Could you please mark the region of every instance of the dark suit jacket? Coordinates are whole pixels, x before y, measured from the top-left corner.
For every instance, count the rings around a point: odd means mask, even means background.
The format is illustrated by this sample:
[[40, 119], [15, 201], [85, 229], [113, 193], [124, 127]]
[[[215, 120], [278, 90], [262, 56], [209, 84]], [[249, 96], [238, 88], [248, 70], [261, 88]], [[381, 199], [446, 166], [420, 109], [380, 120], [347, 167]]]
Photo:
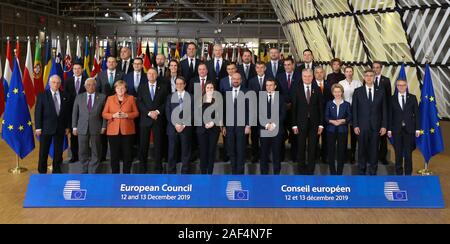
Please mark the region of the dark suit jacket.
[[[108, 70], [104, 70], [106, 71], [102, 71], [97, 77], [97, 88], [96, 92], [98, 92], [104, 94], [108, 97], [115, 94], [114, 87], [109, 85], [109, 77]], [[117, 68], [114, 80], [114, 83], [120, 80], [124, 80], [124, 76]]]
[[[286, 97], [285, 97], [279, 93], [278, 92], [279, 100], [279, 119], [278, 123], [276, 123], [277, 128], [278, 126], [278, 132], [277, 136], [282, 135], [283, 135], [285, 131], [284, 122], [286, 118], [287, 114], [287, 109], [285, 101]], [[263, 125], [259, 124], [260, 129], [265, 130], [265, 125]], [[269, 121], [275, 123], [275, 121], [269, 119]], [[274, 112], [275, 111], [272, 111], [272, 116]]]
[[293, 115], [292, 117], [293, 121], [292, 126], [297, 126], [301, 132], [305, 129], [306, 122], [309, 114], [312, 128], [316, 128], [323, 124], [324, 118], [323, 101], [323, 97], [321, 93], [319, 88], [312, 86], [311, 89], [311, 96], [309, 105], [306, 99], [305, 89], [303, 83], [297, 87], [294, 97], [292, 99], [292, 111]]
[[[64, 92], [66, 97], [68, 98], [69, 104], [68, 106], [69, 110], [68, 115], [69, 113], [69, 121], [71, 121], [72, 114], [73, 108], [74, 103], [77, 96], [77, 93], [75, 85], [75, 76], [74, 78], [73, 76], [68, 78], [65, 82], [64, 87]], [[86, 92], [84, 85], [87, 78], [86, 76], [82, 75], [80, 86], [78, 93], [79, 94]]]
[[[241, 126], [237, 126], [236, 122], [237, 116], [237, 109], [234, 109], [234, 119], [233, 126], [229, 126], [225, 123], [227, 123], [227, 112], [226, 114], [228, 101], [227, 99], [232, 99], [232, 95], [228, 98], [225, 93], [224, 102], [224, 116], [223, 114], [224, 120], [224, 124], [227, 128], [227, 130], [233, 130], [239, 127], [243, 127]], [[245, 126], [249, 125], [249, 105], [248, 100], [245, 100]], [[240, 88], [240, 92], [244, 93], [244, 95], [249, 91], [244, 87], [242, 85]], [[241, 104], [237, 104], [234, 108], [237, 108], [235, 107], [240, 105]], [[233, 89], [231, 88], [229, 91], [230, 91]]]
[[134, 72], [133, 63], [134, 62], [131, 58], [128, 64], [128, 70], [127, 74], [123, 68], [122, 70], [122, 60], [119, 61], [117, 66], [117, 70], [119, 70], [122, 74], [126, 75]]
[[[384, 92], [386, 97], [386, 99], [388, 99], [393, 95], [392, 93], [391, 82], [389, 78], [382, 75], [379, 83], [379, 87], [375, 87], [377, 88], [381, 88]], [[390, 104], [388, 101], [388, 109], [390, 105]]]
[[[157, 82], [154, 100], [152, 102], [150, 92], [149, 82], [141, 84], [138, 93], [137, 102], [140, 114], [140, 126], [151, 126], [155, 123], [159, 126], [162, 122], [165, 110], [165, 103], [168, 96], [168, 89], [165, 84], [161, 83], [162, 82]], [[148, 114], [150, 111], [154, 111], [157, 110], [161, 113], [156, 121], [149, 117]]]
[[375, 88], [373, 102], [369, 102], [368, 96], [366, 91], [366, 87], [365, 85], [356, 89], [353, 95], [352, 104], [352, 111], [353, 117], [352, 122], [354, 128], [358, 127], [362, 130], [369, 130], [378, 131], [382, 128], [387, 128], [388, 122], [388, 117], [387, 100], [384, 93], [384, 90]]
[[[305, 68], [305, 64], [303, 62], [300, 66], [299, 64], [295, 70], [295, 72], [299, 77], [301, 80], [302, 78], [302, 72]], [[316, 66], [316, 65], [313, 61], [312, 66], [312, 70], [315, 71], [314, 70]], [[314, 77], [314, 72], [313, 74]]]
[[35, 108], [35, 129], [37, 130], [41, 129], [43, 135], [65, 134], [65, 129], [69, 129], [71, 121], [69, 120], [70, 116], [68, 113], [70, 112], [69, 107], [69, 100], [64, 93], [60, 92], [60, 111], [59, 116], [57, 115], [51, 91], [47, 89], [44, 93], [39, 94]]
[[[186, 86], [186, 92], [187, 90], [190, 94], [194, 94], [194, 85], [200, 83], [200, 78], [201, 77], [197, 76], [192, 79], [191, 80], [188, 84], [190, 85], [188, 86]], [[205, 81], [205, 85], [208, 81], [212, 81], [214, 84], [215, 89], [217, 86], [215, 79], [214, 79], [208, 75], [206, 80]]]
[[249, 71], [248, 79], [245, 75], [244, 64], [241, 64], [237, 66], [238, 71], [241, 75], [243, 81], [245, 81], [246, 86], [248, 89], [248, 84], [250, 80], [256, 76], [257, 76], [256, 69], [256, 65], [254, 64], [250, 64]]
[[[163, 78], [167, 76], [168, 73], [170, 73], [169, 69], [167, 67], [163, 67]], [[161, 67], [157, 66], [155, 68], [158, 74], [158, 78], [160, 78], [159, 73], [159, 68]]]
[[254, 91], [258, 94], [261, 91], [265, 91], [266, 89], [266, 82], [269, 78], [266, 74], [264, 77], [263, 83], [263, 87], [260, 86], [259, 81], [259, 77], [257, 76], [251, 79], [248, 84], [248, 89]]
[[326, 79], [325, 81], [324, 79], [324, 89], [323, 93], [318, 85], [316, 80], [313, 81], [313, 86], [317, 87], [322, 94], [324, 99], [324, 109], [325, 107], [327, 102], [331, 100], [334, 100], [334, 98], [331, 91], [331, 87]]
[[278, 89], [281, 93], [282, 95], [286, 97], [286, 103], [291, 103], [291, 99], [292, 97], [295, 93], [300, 84], [302, 83], [300, 77], [294, 72], [291, 78], [291, 86], [289, 89], [287, 78], [287, 76], [285, 72], [278, 74], [277, 78], [276, 79], [278, 87]]
[[[209, 129], [207, 129], [205, 128], [205, 124], [209, 123], [211, 121], [203, 121], [202, 124], [202, 126], [197, 126], [195, 130], [196, 130], [196, 133], [201, 135], [208, 131], [214, 131], [218, 133], [220, 132], [220, 128], [216, 123], [215, 126]], [[209, 107], [214, 105], [214, 102], [210, 103], [207, 103], [203, 102], [202, 105], [202, 112], [204, 113]], [[215, 119], [217, 115], [217, 113], [212, 114], [212, 119]], [[199, 137], [200, 139], [200, 136]]]
[[[345, 101], [339, 106], [339, 115], [337, 115], [337, 106], [332, 100], [327, 102], [325, 112], [326, 131], [328, 132], [335, 133], [348, 133], [348, 125], [351, 121], [352, 117], [351, 108], [351, 104]], [[346, 123], [339, 126], [335, 126], [335, 125], [329, 123], [330, 120], [340, 120], [345, 118], [346, 122]]]
[[[124, 79], [126, 81], [127, 85], [127, 91], [128, 95], [133, 95], [131, 96], [137, 97], [137, 90], [135, 89], [134, 82], [135, 76], [134, 71], [125, 76]], [[148, 82], [146, 74], [142, 70], [140, 78], [140, 84], [142, 84]]]
[[[224, 59], [223, 58], [221, 69], [219, 73], [220, 74], [216, 74], [216, 68], [215, 70], [216, 65], [214, 57], [213, 59], [207, 62], [208, 71], [208, 75], [214, 78], [217, 84], [224, 78], [228, 76], [227, 67], [229, 63], [230, 62]], [[244, 78], [243, 79], [244, 81]]]
[[[198, 67], [201, 61], [198, 59], [194, 59], [196, 60], [195, 62], [194, 73], [191, 73], [189, 69], [189, 63], [188, 59], [185, 59], [180, 62], [181, 69], [181, 73], [184, 78], [185, 78], [186, 82], [189, 82], [193, 77], [198, 76]], [[186, 84], [188, 85], [190, 84]], [[186, 86], [188, 87], [190, 86]]]
[[220, 80], [219, 89], [220, 92], [224, 94], [225, 94], [225, 92], [230, 90], [231, 89], [229, 76], [226, 77]]
[[417, 130], [419, 130], [420, 126], [420, 120], [418, 112], [418, 104], [416, 96], [412, 94], [407, 93], [405, 99], [406, 104], [404, 109], [402, 110], [400, 104], [398, 100], [398, 95], [391, 96], [390, 106], [390, 110], [389, 123], [388, 130], [393, 132], [395, 134], [400, 133], [402, 129], [402, 123], [405, 123], [405, 130], [409, 133], [413, 134]]
[[[167, 97], [167, 99], [165, 107], [165, 113], [167, 121], [168, 121], [167, 126], [167, 135], [174, 135], [178, 134], [175, 128], [175, 126], [171, 121], [172, 112], [181, 104], [179, 102], [173, 103], [171, 102], [172, 96], [172, 95], [171, 95]], [[193, 96], [186, 91], [185, 92], [183, 100], [186, 101], [187, 97], [187, 95], [190, 95], [190, 99], [191, 105], [190, 103], [191, 115], [191, 122], [193, 122], [194, 108]], [[188, 124], [190, 125], [186, 125], [186, 126], [182, 132], [182, 134], [185, 134], [192, 133], [193, 128], [192, 124]], [[174, 93], [172, 94], [178, 97], [178, 93]]]
[[284, 65], [282, 60], [280, 60], [279, 59], [278, 64], [277, 74], [273, 74], [272, 69], [272, 64], [270, 60], [266, 65], [266, 76], [274, 78], [277, 78], [278, 74], [285, 73]]

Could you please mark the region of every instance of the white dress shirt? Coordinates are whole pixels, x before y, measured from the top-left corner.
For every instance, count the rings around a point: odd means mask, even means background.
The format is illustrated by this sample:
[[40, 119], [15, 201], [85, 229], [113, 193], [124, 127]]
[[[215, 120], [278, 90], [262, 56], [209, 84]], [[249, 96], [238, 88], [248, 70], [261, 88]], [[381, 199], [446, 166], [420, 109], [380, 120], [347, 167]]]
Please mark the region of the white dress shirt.
[[353, 94], [355, 90], [356, 89], [362, 86], [362, 84], [361, 82], [357, 80], [353, 80], [351, 83], [346, 80], [343, 80], [338, 83], [343, 86], [344, 90], [344, 100], [352, 104], [352, 100]]
[[[128, 72], [129, 67], [131, 60], [132, 59], [127, 59], [129, 60], [122, 60], [122, 65], [123, 71], [126, 75]], [[126, 61], [126, 65], [125, 64]], [[124, 64], [125, 66], [123, 66]]]
[[134, 85], [135, 91], [137, 91], [139, 87], [142, 74], [143, 73], [134, 71]]

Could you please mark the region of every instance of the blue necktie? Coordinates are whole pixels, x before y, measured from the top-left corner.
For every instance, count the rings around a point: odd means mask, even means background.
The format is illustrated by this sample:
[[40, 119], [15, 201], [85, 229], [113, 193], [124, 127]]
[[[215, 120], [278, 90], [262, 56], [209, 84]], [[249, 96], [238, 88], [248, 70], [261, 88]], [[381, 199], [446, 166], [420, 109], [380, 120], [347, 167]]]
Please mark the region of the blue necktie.
[[155, 93], [154, 89], [154, 85], [151, 85], [150, 93], [152, 101], [154, 100]]
[[220, 60], [217, 60], [216, 67], [216, 75], [218, 78], [220, 71]]
[[114, 83], [114, 75], [112, 72], [110, 73], [109, 82], [110, 86], [112, 87]]

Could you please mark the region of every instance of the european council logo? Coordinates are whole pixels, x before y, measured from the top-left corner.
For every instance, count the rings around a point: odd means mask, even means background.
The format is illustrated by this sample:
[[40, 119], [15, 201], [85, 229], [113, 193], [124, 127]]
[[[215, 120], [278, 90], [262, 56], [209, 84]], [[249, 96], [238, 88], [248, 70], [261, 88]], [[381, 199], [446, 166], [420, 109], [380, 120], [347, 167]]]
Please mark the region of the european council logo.
[[385, 196], [388, 201], [408, 201], [407, 192], [407, 191], [400, 190], [400, 189], [397, 182], [385, 182], [384, 191]]
[[83, 189], [80, 188], [80, 181], [74, 180], [70, 180], [66, 182], [63, 193], [64, 199], [70, 201], [82, 201], [86, 200], [86, 196], [87, 190]]
[[247, 190], [243, 190], [242, 187], [242, 183], [239, 181], [229, 181], [227, 184], [226, 193], [228, 200], [233, 201], [248, 201], [249, 199], [249, 191]]

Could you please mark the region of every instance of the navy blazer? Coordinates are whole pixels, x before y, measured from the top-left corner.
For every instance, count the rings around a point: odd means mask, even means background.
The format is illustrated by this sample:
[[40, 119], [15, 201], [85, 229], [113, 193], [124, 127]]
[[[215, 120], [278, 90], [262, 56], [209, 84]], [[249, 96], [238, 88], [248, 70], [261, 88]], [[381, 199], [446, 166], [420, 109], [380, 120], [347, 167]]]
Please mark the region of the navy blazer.
[[292, 103], [291, 99], [294, 95], [301, 82], [301, 80], [297, 73], [294, 72], [291, 78], [291, 86], [289, 90], [286, 72], [282, 73], [278, 74], [277, 78], [276, 78], [278, 89], [285, 98], [286, 96], [286, 103]]
[[[337, 115], [337, 105], [332, 101], [328, 101], [326, 105], [325, 114], [325, 122], [327, 123], [326, 130], [327, 132], [334, 133], [348, 133], [348, 125], [351, 121], [352, 118], [351, 107], [350, 103], [345, 101], [339, 106], [339, 115]], [[332, 120], [340, 120], [345, 118], [346, 122], [346, 123], [339, 126], [332, 125], [329, 121]]]
[[239, 64], [237, 67], [238, 72], [240, 73], [243, 81], [245, 81], [246, 87], [248, 87], [248, 82], [257, 75], [256, 70], [256, 65], [254, 64], [250, 64], [248, 80], [245, 75], [244, 65], [243, 64]]
[[254, 91], [258, 94], [261, 91], [265, 91], [266, 89], [266, 83], [269, 78], [268, 76], [264, 76], [263, 84], [262, 88], [259, 83], [259, 78], [260, 77], [256, 76], [249, 81], [248, 85], [248, 89]]
[[272, 65], [271, 61], [267, 62], [266, 67], [266, 76], [272, 77], [273, 78], [277, 78], [278, 74], [285, 73], [284, 65], [282, 60], [280, 60], [279, 59], [278, 64], [277, 74], [273, 74], [272, 69]]
[[229, 77], [229, 76], [226, 77], [220, 80], [219, 89], [220, 92], [224, 94], [227, 91], [231, 90], [230, 82]]
[[[227, 120], [227, 103], [228, 103], [227, 99], [232, 99], [232, 96], [228, 97], [224, 93], [224, 112], [223, 116], [224, 120], [224, 124], [227, 128], [228, 131], [228, 129], [233, 130], [236, 128], [240, 127], [242, 126], [237, 126], [235, 122], [236, 122], [237, 112], [238, 111], [233, 108], [228, 108], [232, 110], [229, 111], [234, 111], [235, 119], [234, 117], [235, 121], [233, 122], [233, 126], [229, 126], [226, 124]], [[245, 125], [248, 126], [249, 124], [249, 103], [247, 99], [245, 101]], [[240, 92], [244, 93], [244, 95], [249, 91], [244, 87], [242, 85], [240, 88]], [[229, 91], [233, 91], [231, 87]]]
[[[127, 85], [127, 91], [128, 95], [133, 95], [131, 96], [137, 97], [138, 95], [138, 90], [135, 89], [134, 82], [134, 71], [130, 73], [129, 73], [125, 76], [124, 81], [126, 81]], [[138, 88], [142, 84], [148, 82], [146, 74], [147, 73], [141, 72], [140, 81]]]
[[59, 91], [60, 97], [60, 111], [59, 115], [57, 115], [51, 91], [47, 90], [38, 95], [38, 96], [35, 108], [35, 130], [41, 129], [43, 135], [54, 135], [56, 134], [61, 135], [65, 135], [65, 129], [71, 128], [71, 121], [69, 121], [70, 117], [69, 113], [70, 111], [69, 107], [70, 105], [69, 99], [67, 97], [63, 92]]
[[[167, 99], [165, 107], [165, 113], [167, 121], [168, 121], [167, 126], [167, 135], [175, 135], [179, 133], [175, 130], [175, 126], [171, 121], [172, 112], [181, 104], [179, 102], [173, 103], [171, 102], [172, 96], [177, 96], [178, 98], [178, 93], [176, 92], [171, 95], [167, 96]], [[182, 133], [192, 133], [192, 129], [193, 129], [192, 125], [194, 113], [194, 104], [193, 97], [189, 92], [185, 91], [184, 97], [183, 99], [185, 100], [187, 95], [191, 96], [190, 97], [191, 105], [191, 124], [186, 126]]]
[[391, 98], [390, 104], [389, 123], [388, 130], [393, 132], [395, 134], [401, 133], [404, 122], [404, 127], [407, 132], [413, 135], [417, 129], [418, 131], [420, 127], [420, 117], [418, 113], [418, 104], [416, 96], [407, 92], [405, 99], [406, 104], [404, 109], [402, 110], [401, 106], [398, 99], [398, 95], [394, 94]]
[[[189, 63], [188, 59], [189, 58], [185, 59], [180, 62], [181, 72], [181, 73], [184, 79], [185, 77], [186, 82], [189, 83], [191, 79], [198, 75], [198, 67], [201, 61], [199, 59], [195, 59], [195, 62], [194, 73], [191, 73], [189, 69]], [[186, 84], [188, 85], [190, 84]], [[188, 87], [190, 86], [186, 86]]]
[[366, 87], [365, 85], [356, 89], [353, 95], [352, 108], [352, 112], [353, 116], [352, 119], [353, 127], [355, 128], [359, 127], [361, 131], [366, 130], [379, 131], [382, 127], [387, 129], [388, 123], [388, 115], [387, 100], [383, 89], [375, 89], [373, 100], [373, 103], [369, 102], [368, 95], [366, 91]]

